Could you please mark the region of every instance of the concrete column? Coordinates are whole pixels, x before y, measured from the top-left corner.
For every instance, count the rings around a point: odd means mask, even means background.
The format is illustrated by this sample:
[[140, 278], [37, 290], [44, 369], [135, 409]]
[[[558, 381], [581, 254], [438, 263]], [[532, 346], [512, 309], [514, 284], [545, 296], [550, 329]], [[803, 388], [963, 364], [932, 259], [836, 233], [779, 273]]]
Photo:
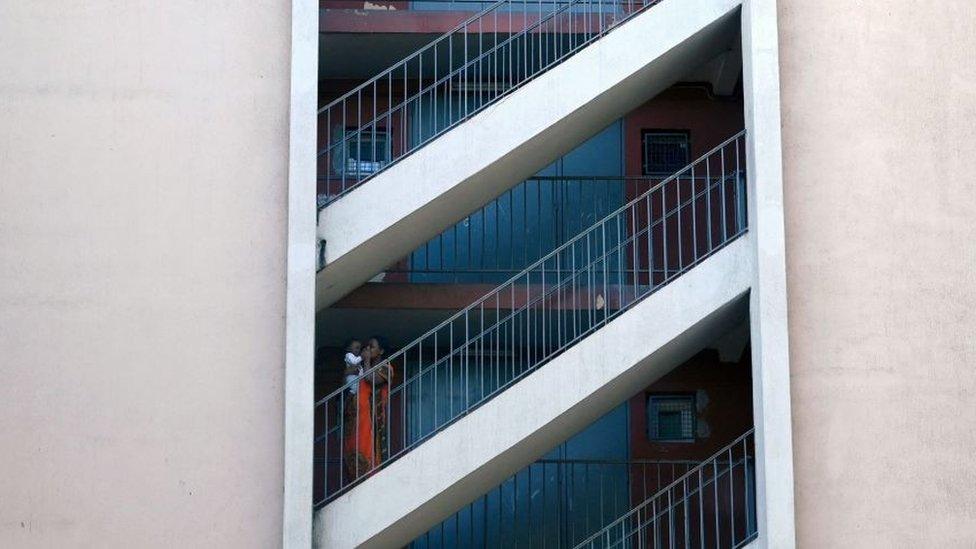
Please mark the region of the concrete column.
[[748, 197], [749, 225], [755, 252], [755, 274], [750, 297], [750, 310], [755, 426], [756, 430], [758, 521], [760, 546], [780, 549], [794, 546], [792, 436], [785, 261], [779, 82], [778, 34], [775, 0], [745, 0], [742, 10], [743, 81], [748, 149]]
[[314, 352], [316, 241], [316, 151], [318, 48], [318, 19], [319, 5], [316, 0], [292, 0], [291, 41], [291, 86], [289, 116], [288, 233], [285, 345], [285, 409], [283, 521], [282, 546], [286, 548], [307, 548], [311, 546], [314, 415]]

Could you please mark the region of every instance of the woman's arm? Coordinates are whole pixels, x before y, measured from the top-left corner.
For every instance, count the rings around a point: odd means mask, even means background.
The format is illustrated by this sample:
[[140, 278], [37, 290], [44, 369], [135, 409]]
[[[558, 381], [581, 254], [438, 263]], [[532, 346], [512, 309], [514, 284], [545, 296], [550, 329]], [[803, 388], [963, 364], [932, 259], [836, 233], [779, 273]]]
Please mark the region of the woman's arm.
[[[367, 351], [364, 350], [362, 357], [362, 365], [363, 371], [369, 371], [372, 366], [373, 360], [374, 357]], [[363, 378], [366, 382], [372, 384], [375, 376], [370, 375]]]

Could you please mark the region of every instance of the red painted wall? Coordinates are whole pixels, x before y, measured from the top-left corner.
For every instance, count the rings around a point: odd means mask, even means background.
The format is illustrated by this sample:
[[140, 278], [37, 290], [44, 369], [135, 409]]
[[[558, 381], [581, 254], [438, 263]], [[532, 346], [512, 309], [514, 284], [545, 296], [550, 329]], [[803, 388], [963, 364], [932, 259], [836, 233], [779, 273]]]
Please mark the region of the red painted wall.
[[[630, 399], [630, 423], [631, 455], [632, 459], [702, 461], [742, 435], [753, 425], [750, 350], [747, 346], [738, 362], [721, 362], [716, 350], [707, 350], [700, 353]], [[695, 442], [656, 442], [649, 440], [647, 432], [647, 401], [650, 394], [685, 394], [696, 393], [698, 433]], [[646, 472], [642, 475], [632, 473], [630, 478], [632, 504], [637, 505], [662, 487], [678, 479], [688, 469], [681, 467], [671, 472], [666, 468], [655, 473]], [[715, 487], [723, 493], [717, 504], [718, 519], [724, 528], [729, 522], [734, 509], [724, 498], [730, 489], [727, 476]], [[736, 514], [736, 532], [740, 540], [745, 534], [743, 506], [739, 502]], [[732, 475], [732, 481], [737, 488], [747, 484], [740, 466]], [[714, 519], [716, 510], [706, 500], [705, 519], [709, 527]], [[741, 459], [742, 451], [739, 447], [733, 455], [733, 459]], [[744, 492], [737, 492], [736, 498], [744, 498]]]
[[[703, 351], [630, 399], [631, 435], [631, 452], [634, 459], [677, 460], [699, 460], [709, 456], [742, 434], [752, 426], [751, 362], [748, 347], [739, 362], [721, 362], [716, 351], [710, 350]], [[655, 442], [648, 439], [646, 406], [649, 394], [697, 394], [699, 435], [694, 442]]]
[[691, 134], [692, 160], [744, 128], [743, 103], [740, 93], [732, 97], [711, 97], [707, 85], [696, 86], [680, 85], [667, 90], [626, 115], [624, 121], [625, 170], [627, 175], [641, 175], [641, 129], [686, 130]]
[[[744, 126], [742, 98], [740, 92], [731, 97], [713, 97], [707, 84], [683, 84], [671, 88], [624, 116], [624, 141], [625, 175], [642, 177], [643, 152], [642, 133], [647, 130], [688, 132], [690, 139], [690, 160], [693, 161], [740, 131]], [[674, 271], [686, 265], [678, 257], [691, 258], [694, 254], [695, 244], [690, 237], [684, 240], [681, 247], [682, 257], [677, 252], [677, 246], [672, 246], [667, 255], [668, 268]], [[643, 179], [628, 182], [627, 199], [634, 199], [661, 182], [660, 178], [647, 177]], [[678, 188], [682, 187], [685, 199], [692, 193], [689, 180], [682, 183], [668, 183], [665, 191], [667, 204], [671, 207], [679, 203]], [[660, 262], [664, 251], [659, 245], [664, 241], [663, 226], [659, 225], [653, 231], [656, 261]], [[647, 265], [647, 242], [643, 236], [638, 238], [636, 254], [640, 265]], [[651, 203], [651, 214], [658, 219], [663, 215], [661, 201], [655, 196]], [[689, 207], [678, 215], [685, 227], [691, 227], [694, 221]], [[697, 250], [706, 250], [707, 232], [700, 229]], [[712, 225], [719, 228], [722, 218], [721, 209], [714, 208]], [[646, 227], [647, 220], [643, 211], [639, 211], [635, 220], [638, 227]], [[664, 278], [664, 272], [655, 272], [654, 283], [661, 283]], [[704, 190], [704, 180], [695, 184], [696, 193]], [[673, 219], [667, 223], [670, 231], [678, 229]], [[647, 283], [647, 279], [642, 277], [641, 283]], [[661, 261], [659, 268], [665, 267]]]

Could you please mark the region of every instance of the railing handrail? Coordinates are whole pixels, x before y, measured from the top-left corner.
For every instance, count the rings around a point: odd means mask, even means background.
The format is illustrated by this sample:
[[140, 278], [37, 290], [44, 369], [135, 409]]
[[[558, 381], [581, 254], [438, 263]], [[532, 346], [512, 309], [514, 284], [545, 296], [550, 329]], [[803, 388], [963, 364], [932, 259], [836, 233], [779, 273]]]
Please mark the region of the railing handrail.
[[[517, 0], [499, 0], [495, 4], [462, 24], [403, 59], [346, 94], [323, 107], [317, 112], [317, 116], [354, 96], [368, 87], [375, 84], [395, 71], [402, 65], [406, 66], [413, 59], [423, 54], [428, 49], [432, 47], [436, 48], [438, 42], [451, 37], [457, 32], [494, 9], [501, 3], [519, 1]], [[557, 10], [547, 14], [516, 33], [511, 33], [509, 37], [502, 42], [495, 45], [489, 52], [511, 43], [517, 38], [528, 33], [568, 10], [573, 3], [590, 2], [594, 0], [565, 0], [566, 4]], [[336, 149], [344, 147], [346, 142], [359, 138], [364, 130], [362, 124], [354, 131], [343, 135], [342, 139], [317, 152], [318, 158]], [[454, 75], [462, 73], [479, 62], [487, 54], [483, 53], [481, 57], [465, 61], [451, 72], [436, 80], [428, 88], [437, 86], [452, 79]], [[396, 108], [388, 106], [387, 110], [380, 113], [365, 125], [372, 124], [392, 114]], [[415, 95], [403, 98], [402, 103], [409, 103], [415, 98], [422, 96], [427, 92], [422, 88]], [[515, 85], [509, 84], [508, 92], [521, 87], [523, 81]], [[646, 8], [662, 0], [652, 0]], [[523, 0], [524, 5], [532, 0]], [[559, 0], [552, 0], [553, 5]], [[536, 1], [541, 6], [541, 0]], [[616, 0], [606, 0], [611, 3]], [[435, 136], [441, 133], [435, 131]], [[449, 129], [450, 125], [443, 130]]]
[[453, 35], [489, 12], [495, 9], [500, 5], [510, 1], [511, 0], [496, 0], [492, 5], [473, 15], [439, 37], [425, 45], [419, 48], [412, 53], [380, 72], [375, 76], [356, 87], [345, 94], [335, 99], [318, 110], [316, 114], [320, 114], [358, 93], [372, 84], [379, 81], [383, 76], [391, 72], [401, 65], [406, 63], [432, 48], [438, 43]]
[[[468, 343], [469, 344], [483, 338], [486, 333], [498, 330], [498, 325], [511, 319], [529, 309], [534, 305], [544, 301], [563, 289], [566, 285], [571, 284], [571, 280], [565, 280], [558, 283], [556, 287], [545, 291], [519, 307], [508, 312], [505, 317], [497, 319], [494, 326], [484, 329], [482, 333], [472, 336]], [[631, 235], [616, 244], [611, 248], [609, 253], [617, 252], [659, 224], [666, 222], [669, 217], [676, 215], [685, 206], [689, 205], [715, 188], [711, 185], [703, 191], [680, 203], [678, 207], [668, 212], [663, 213], [661, 219]], [[423, 368], [413, 376], [403, 379], [405, 383], [421, 377], [428, 371], [452, 360], [455, 353], [466, 352], [464, 348], [458, 348], [442, 357], [432, 364]], [[589, 264], [600, 262], [600, 258], [594, 260]], [[413, 343], [403, 347], [408, 349]], [[572, 272], [570, 269], [564, 272]], [[396, 387], [392, 391], [397, 391]]]
[[629, 459], [617, 459], [583, 458], [577, 459], [571, 458], [552, 458], [548, 459], [539, 459], [532, 463], [544, 463], [557, 464], [561, 463], [578, 464], [607, 465], [643, 465], [647, 464], [664, 465], [690, 465], [699, 466], [702, 462], [698, 460], [674, 460], [643, 458]]
[[[736, 140], [746, 135], [746, 130], [744, 129], [698, 157], [678, 171], [664, 179], [643, 193], [592, 224], [588, 228], [551, 251], [523, 269], [517, 274], [497, 285], [490, 291], [484, 294], [437, 325], [405, 345], [401, 349], [357, 376], [351, 383], [356, 383], [365, 378], [379, 373], [381, 369], [389, 367], [392, 361], [404, 355], [406, 350], [425, 340], [431, 335], [452, 323], [474, 309], [480, 303], [495, 293], [499, 289], [511, 284], [528, 272], [547, 261], [580, 240], [586, 235], [610, 219], [636, 204], [668, 183], [677, 179], [685, 172]], [[348, 384], [342, 386], [314, 403], [317, 406], [342, 393]]]
[[755, 428], [753, 427], [713, 454], [700, 462], [697, 466], [683, 474], [659, 490], [654, 494], [593, 534], [574, 546], [578, 548], [590, 543], [599, 537], [604, 535], [606, 531], [618, 525], [654, 502], [657, 498], [671, 490], [717, 460], [754, 434]]
[[[532, 176], [522, 180], [525, 181], [644, 181], [648, 179], [670, 177], [673, 173], [667, 174], [625, 175], [622, 176], [614, 175], [565, 175], [543, 176]], [[696, 176], [695, 179], [701, 180], [706, 179], [702, 176]], [[682, 169], [688, 167], [683, 165]]]
[[[702, 462], [697, 460], [671, 460], [644, 458], [629, 459], [595, 458], [543, 458], [533, 461], [530, 465], [542, 464], [551, 465], [558, 465], [562, 464], [573, 465], [665, 465], [667, 466], [680, 465], [699, 466]], [[338, 461], [342, 458], [329, 458], [333, 461]]]
[[[500, 6], [507, 3], [511, 3], [516, 0], [496, 0], [489, 6], [471, 16], [437, 38], [381, 71], [373, 77], [317, 110], [318, 115], [365, 89], [370, 85], [379, 81], [385, 75], [393, 71], [398, 67], [409, 62], [466, 27]], [[583, 3], [593, 0], [536, 0], [538, 4], [555, 4], [566, 3], [562, 9], [573, 4]], [[523, 33], [524, 29], [516, 33], [511, 33], [514, 35]], [[523, 0], [526, 4], [532, 0]], [[541, 19], [532, 24], [540, 23]], [[553, 15], [560, 12], [554, 12], [549, 15]]]
[[[329, 182], [337, 181], [340, 189], [330, 189], [320, 210], [446, 132], [517, 90], [629, 20], [664, 0], [497, 0], [429, 43], [318, 109], [317, 117], [328, 117], [325, 145], [317, 151], [317, 158], [327, 157], [327, 170], [331, 175], [334, 169], [341, 177], [328, 177]], [[497, 69], [497, 57], [526, 38], [520, 65], [512, 76], [512, 56], [509, 50], [509, 79], [502, 84], [495, 75], [486, 100], [479, 91], [470, 109], [465, 97], [463, 113], [447, 113], [448, 121], [434, 121], [430, 133], [420, 127], [417, 142], [407, 143], [405, 130], [401, 130], [402, 144], [398, 147], [393, 144], [392, 124], [397, 111], [405, 116], [409, 107], [416, 101], [418, 109], [423, 109], [424, 97], [430, 94], [432, 109], [434, 94], [445, 84], [452, 84], [460, 76], [458, 92], [469, 84], [469, 70], [476, 69], [479, 86], [484, 60]], [[526, 58], [528, 39], [536, 34], [582, 35], [580, 39], [554, 43], [550, 56], [548, 37], [544, 46], [540, 38], [538, 60], [535, 51]], [[383, 152], [384, 160], [360, 159], [362, 135], [386, 136], [378, 149], [375, 140], [366, 146], [366, 150]], [[463, 46], [464, 53], [454, 66], [455, 57], [451, 52], [441, 62], [447, 72], [438, 71], [438, 63], [445, 49], [449, 52]], [[556, 28], [567, 15], [570, 21], [568, 30], [546, 30], [547, 25]], [[468, 55], [468, 40], [475, 35], [479, 37], [476, 50]], [[346, 114], [350, 106], [354, 107], [355, 125], [348, 126]], [[393, 87], [403, 82], [405, 92], [394, 99]], [[354, 147], [357, 152], [353, 168], [348, 167], [352, 157], [347, 147]], [[491, 34], [493, 40], [484, 47], [479, 36]], [[341, 118], [343, 127], [333, 136], [333, 125]], [[578, 8], [586, 10], [574, 25], [573, 18]], [[415, 92], [410, 91], [408, 81], [417, 83]], [[501, 27], [504, 23], [505, 14], [509, 14], [507, 27]], [[379, 96], [388, 103], [378, 107]], [[383, 120], [387, 121], [386, 128], [379, 126]], [[455, 45], [456, 37], [464, 44]], [[585, 26], [578, 25], [585, 16]], [[332, 158], [337, 151], [341, 159]], [[541, 50], [546, 49], [545, 60]]]

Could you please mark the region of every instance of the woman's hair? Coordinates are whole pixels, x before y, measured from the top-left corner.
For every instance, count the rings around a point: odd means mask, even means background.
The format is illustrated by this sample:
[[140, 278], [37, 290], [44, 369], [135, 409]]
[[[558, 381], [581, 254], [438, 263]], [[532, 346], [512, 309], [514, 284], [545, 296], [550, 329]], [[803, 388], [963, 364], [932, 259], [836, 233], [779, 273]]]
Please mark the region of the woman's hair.
[[369, 338], [376, 340], [379, 347], [385, 351], [383, 352], [388, 352], [391, 350], [386, 339], [382, 336], [374, 335]]

